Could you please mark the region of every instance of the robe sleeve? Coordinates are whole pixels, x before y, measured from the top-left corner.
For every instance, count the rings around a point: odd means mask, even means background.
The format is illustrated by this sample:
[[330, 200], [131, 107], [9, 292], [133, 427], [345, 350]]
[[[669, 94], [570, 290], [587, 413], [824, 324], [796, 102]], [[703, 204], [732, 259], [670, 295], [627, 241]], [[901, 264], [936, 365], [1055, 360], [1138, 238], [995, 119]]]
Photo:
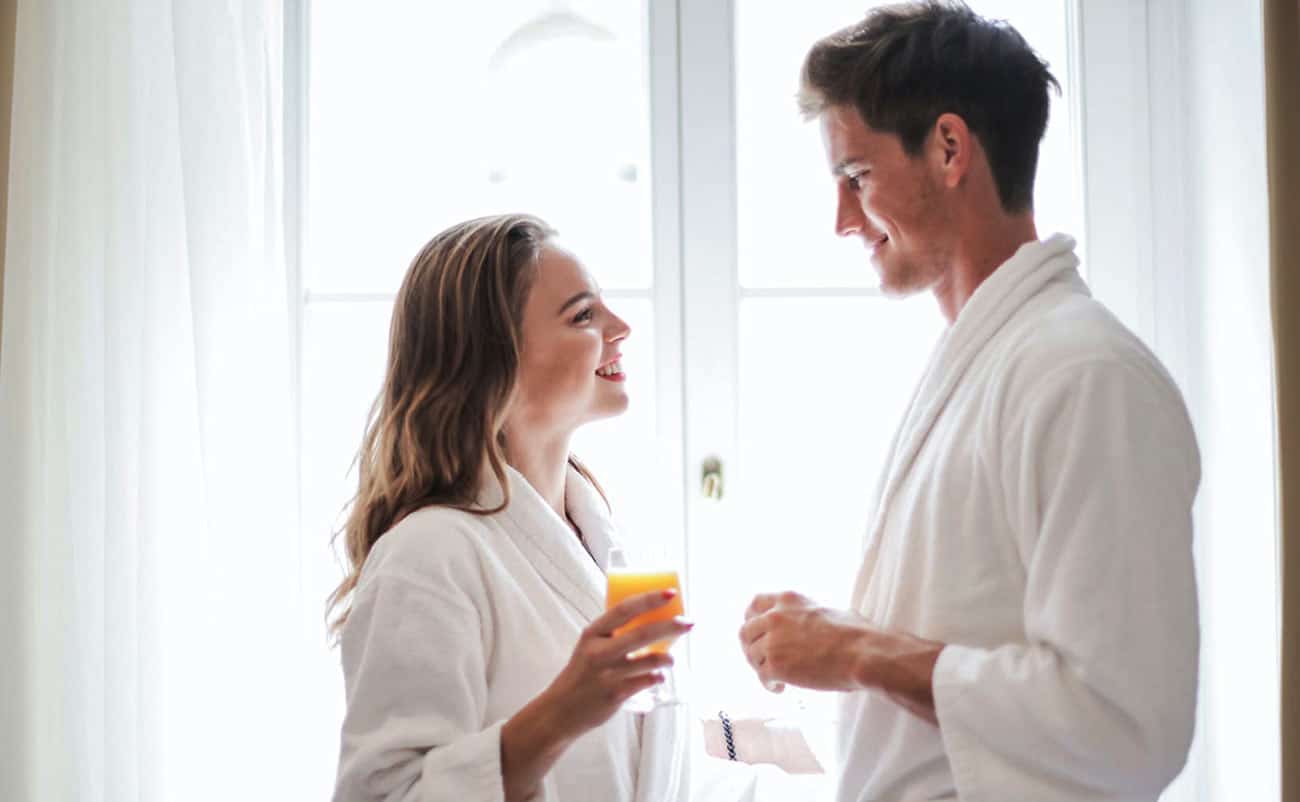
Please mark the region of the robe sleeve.
[[1155, 798], [1184, 766], [1194, 728], [1199, 646], [1191, 509], [1200, 477], [1199, 457], [1187, 413], [1172, 383], [1152, 366], [1099, 359], [1058, 368], [1039, 382], [1003, 433], [1000, 476], [1025, 568], [1024, 641], [987, 648], [952, 643], [942, 651], [934, 675], [935, 711], [962, 801], [1057, 798], [1065, 788], [1075, 796]]
[[391, 572], [368, 577], [356, 594], [341, 644], [347, 697], [335, 802], [415, 802], [502, 802], [504, 795], [500, 761], [500, 735], [503, 722], [486, 722], [486, 657], [480, 617], [473, 603], [453, 586], [438, 587]]

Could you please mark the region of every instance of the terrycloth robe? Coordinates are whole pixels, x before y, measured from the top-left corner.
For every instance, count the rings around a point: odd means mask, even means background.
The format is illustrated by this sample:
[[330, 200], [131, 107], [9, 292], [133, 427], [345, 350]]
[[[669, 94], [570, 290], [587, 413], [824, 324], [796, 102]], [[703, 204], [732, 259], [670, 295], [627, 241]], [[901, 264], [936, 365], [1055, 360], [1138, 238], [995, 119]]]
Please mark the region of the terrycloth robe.
[[1073, 240], [1061, 235], [1024, 245], [979, 287], [939, 343], [891, 448], [852, 599], [854, 608], [877, 626], [947, 643], [933, 676], [938, 729], [876, 692], [847, 693], [842, 699], [840, 802], [958, 798], [964, 802], [1153, 801], [1184, 765], [1193, 731], [1197, 681], [1198, 625], [1191, 507], [1200, 481], [1199, 453], [1183, 399], [1159, 361], [1091, 295], [1078, 273]]
[[[341, 644], [347, 701], [335, 802], [502, 802], [500, 735], [503, 723], [544, 689], [566, 664], [583, 628], [604, 612], [605, 569], [614, 534], [607, 507], [590, 483], [570, 467], [566, 482], [566, 510], [583, 534], [583, 542], [518, 472], [507, 468], [511, 499], [504, 511], [486, 517], [435, 506], [409, 515], [379, 539], [363, 568]], [[688, 738], [685, 707], [663, 707], [643, 716], [621, 711], [568, 748], [545, 778], [537, 802], [683, 802], [687, 795], [686, 758]], [[479, 503], [491, 508], [500, 502], [500, 486], [492, 482]]]

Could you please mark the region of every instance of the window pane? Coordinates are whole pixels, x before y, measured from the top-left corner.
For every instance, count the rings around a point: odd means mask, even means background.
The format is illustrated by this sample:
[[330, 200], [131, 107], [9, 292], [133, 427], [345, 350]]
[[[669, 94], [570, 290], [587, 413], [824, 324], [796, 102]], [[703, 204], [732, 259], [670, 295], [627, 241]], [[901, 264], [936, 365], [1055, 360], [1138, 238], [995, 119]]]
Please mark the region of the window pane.
[[[769, 552], [772, 579], [812, 589], [825, 586], [846, 594], [853, 580], [873, 490], [893, 434], [944, 324], [934, 301], [926, 296], [907, 301], [862, 297], [814, 299], [752, 299], [742, 302], [740, 319], [739, 470], [735, 473], [738, 505], [744, 512], [753, 546]], [[804, 531], [799, 549], [790, 550], [789, 534]]]
[[727, 514], [707, 531], [692, 531], [692, 614], [699, 623], [691, 642], [699, 698], [761, 715], [789, 716], [795, 699], [806, 705], [805, 732], [815, 745], [831, 744], [832, 695], [794, 693], [776, 697], [760, 688], [734, 641], [743, 611], [755, 593], [794, 589], [834, 606], [845, 606], [856, 572], [873, 494], [889, 441], [943, 327], [936, 305], [928, 297], [905, 301], [858, 297], [813, 299], [750, 299], [742, 302], [739, 325], [738, 455], [727, 468]]
[[[835, 195], [816, 122], [802, 122], [794, 102], [802, 59], [816, 39], [862, 18], [864, 4], [858, 0], [818, 0], [800, 5], [796, 14], [785, 4], [737, 3], [737, 132], [739, 271], [743, 287], [849, 287], [876, 286], [878, 280], [859, 240], [839, 238], [833, 234]], [[1067, 68], [1067, 29], [1064, 3], [1038, 0], [970, 0], [975, 12], [1010, 21], [1049, 63], [1065, 94], [1053, 98], [1048, 132], [1041, 147], [1035, 198], [1040, 236], [1061, 230], [1082, 237], [1081, 194], [1077, 179], [1069, 108], [1072, 101]]]
[[394, 292], [412, 256], [429, 237], [449, 224], [481, 214], [521, 211], [538, 214], [558, 228], [567, 243], [598, 269], [607, 287], [649, 287], [651, 280], [647, 98], [642, 7], [638, 0], [569, 2], [560, 11], [540, 2], [456, 3], [453, 25], [444, 4], [383, 0], [369, 3], [321, 3], [313, 6], [311, 40], [308, 289], [318, 292]]

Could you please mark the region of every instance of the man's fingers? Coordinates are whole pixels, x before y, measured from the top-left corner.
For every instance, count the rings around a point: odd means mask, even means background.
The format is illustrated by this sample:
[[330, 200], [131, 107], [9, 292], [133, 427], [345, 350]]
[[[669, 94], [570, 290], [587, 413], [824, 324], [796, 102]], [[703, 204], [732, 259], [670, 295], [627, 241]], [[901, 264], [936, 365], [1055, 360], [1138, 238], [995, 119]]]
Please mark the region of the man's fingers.
[[782, 693], [785, 687], [784, 682], [771, 678], [771, 669], [761, 637], [760, 640], [745, 650], [747, 659], [757, 675], [760, 682], [765, 689], [773, 693]]
[[750, 619], [739, 629], [739, 635], [742, 647], [746, 649], [766, 634], [770, 626], [769, 619], [762, 617], [755, 617]]
[[766, 612], [776, 606], [779, 598], [779, 594], [760, 594], [755, 596], [746, 610], [744, 616], [747, 621]]
[[742, 651], [750, 665], [758, 672], [765, 660], [765, 646], [764, 639], [767, 632], [761, 632], [748, 640], [746, 631], [742, 627], [741, 638]]
[[590, 624], [587, 630], [594, 634], [604, 636], [609, 635], [638, 616], [659, 608], [669, 603], [677, 594], [676, 590], [659, 591], [655, 590], [630, 597], [609, 610]]
[[742, 626], [739, 633], [743, 652], [748, 662], [755, 671], [764, 688], [773, 693], [782, 693], [786, 683], [769, 678], [770, 670], [766, 652], [767, 643], [765, 642], [770, 624], [770, 619], [765, 616], [752, 618]]
[[771, 677], [771, 668], [765, 650], [760, 647], [755, 648], [750, 661], [763, 687], [773, 693], [782, 693], [785, 687], [785, 683]]

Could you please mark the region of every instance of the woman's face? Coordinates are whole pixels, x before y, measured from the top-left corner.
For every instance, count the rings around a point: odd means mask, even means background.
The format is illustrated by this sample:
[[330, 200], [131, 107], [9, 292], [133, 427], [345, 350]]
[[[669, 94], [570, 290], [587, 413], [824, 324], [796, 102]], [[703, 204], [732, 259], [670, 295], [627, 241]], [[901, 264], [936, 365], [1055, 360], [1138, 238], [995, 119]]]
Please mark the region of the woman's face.
[[521, 354], [516, 396], [506, 428], [561, 433], [571, 431], [590, 421], [623, 413], [628, 405], [623, 369], [620, 360], [620, 344], [630, 333], [629, 326], [603, 303], [598, 286], [573, 256], [561, 248], [549, 244], [543, 247], [523, 313]]

